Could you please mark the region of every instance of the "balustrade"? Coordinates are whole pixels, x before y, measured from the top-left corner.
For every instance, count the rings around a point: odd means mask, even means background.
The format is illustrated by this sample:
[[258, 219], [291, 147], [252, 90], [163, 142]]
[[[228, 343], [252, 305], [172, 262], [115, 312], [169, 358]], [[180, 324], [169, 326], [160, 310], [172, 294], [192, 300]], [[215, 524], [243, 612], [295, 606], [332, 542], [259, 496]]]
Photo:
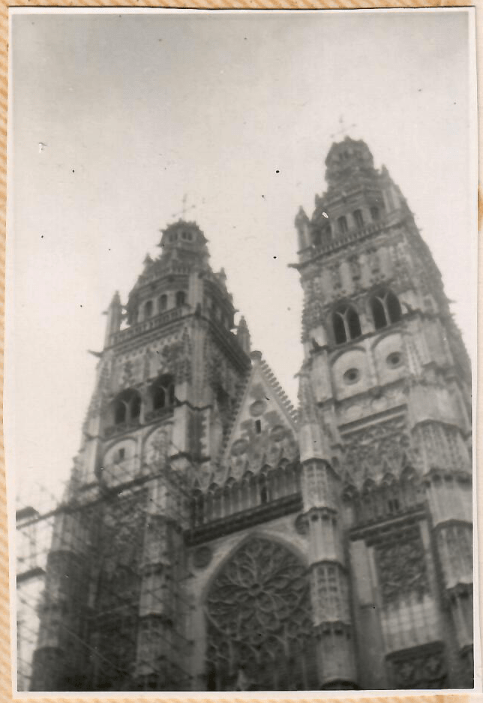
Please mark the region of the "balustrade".
[[424, 501], [415, 480], [404, 480], [387, 483], [383, 482], [380, 486], [373, 484], [364, 488], [361, 494], [355, 495], [351, 498], [354, 508], [355, 524], [364, 524], [392, 518], [418, 507]]
[[271, 503], [279, 499], [300, 493], [300, 467], [287, 464], [272, 470], [255, 475], [248, 473], [238, 481], [231, 480], [223, 487], [214, 484], [205, 494], [198, 490], [192, 497], [191, 517], [193, 529], [214, 521], [218, 520]]
[[186, 314], [188, 306], [184, 305], [173, 309], [139, 323], [134, 324], [129, 327], [110, 336], [110, 345], [116, 345], [129, 339], [162, 326]]

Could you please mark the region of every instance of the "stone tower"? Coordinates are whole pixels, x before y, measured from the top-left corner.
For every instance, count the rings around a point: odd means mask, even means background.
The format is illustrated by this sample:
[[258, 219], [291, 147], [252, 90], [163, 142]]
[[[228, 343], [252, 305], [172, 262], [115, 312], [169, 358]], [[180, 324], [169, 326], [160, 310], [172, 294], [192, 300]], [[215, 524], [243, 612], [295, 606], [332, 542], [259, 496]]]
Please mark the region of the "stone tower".
[[318, 655], [324, 683], [332, 679], [356, 682], [362, 688], [427, 688], [472, 686], [472, 609], [471, 374], [468, 358], [442, 286], [441, 277], [404, 198], [385, 167], [377, 171], [367, 144], [348, 138], [332, 145], [326, 159], [326, 192], [316, 199], [311, 219], [301, 209], [295, 220], [298, 237], [299, 271], [304, 292], [303, 339], [305, 358], [300, 378], [301, 407], [299, 433], [306, 524], [309, 531], [312, 600], [317, 626]]
[[451, 315], [438, 270], [400, 191], [385, 168], [376, 170], [367, 144], [347, 138], [331, 147], [326, 160], [327, 191], [317, 199], [311, 219], [301, 210], [296, 219], [300, 273], [304, 296], [303, 331], [304, 361], [300, 374], [299, 413], [295, 411], [260, 352], [250, 350], [250, 335], [244, 318], [234, 328], [235, 311], [223, 270], [216, 274], [210, 267], [206, 239], [197, 224], [180, 221], [164, 229], [159, 259], [148, 258], [125, 306], [116, 293], [107, 312], [105, 346], [99, 356], [96, 386], [83, 428], [83, 440], [62, 505], [57, 510], [39, 612], [40, 625], [30, 688], [43, 691], [400, 689], [472, 687], [472, 599], [470, 367], [463, 344]]
[[212, 470], [239, 387], [249, 365], [249, 333], [243, 319], [236, 334], [231, 332], [235, 310], [223, 270], [215, 274], [210, 266], [205, 236], [195, 223], [179, 221], [164, 230], [160, 244], [162, 255], [154, 261], [147, 255], [142, 272], [123, 307], [116, 292], [107, 312], [105, 346], [99, 357], [96, 386], [84, 424], [82, 444], [56, 524], [48, 562], [45, 593], [41, 606], [41, 627], [33, 669], [33, 690], [71, 690], [190, 689], [188, 627], [190, 606], [185, 585], [189, 578], [183, 539], [190, 522], [190, 493]]

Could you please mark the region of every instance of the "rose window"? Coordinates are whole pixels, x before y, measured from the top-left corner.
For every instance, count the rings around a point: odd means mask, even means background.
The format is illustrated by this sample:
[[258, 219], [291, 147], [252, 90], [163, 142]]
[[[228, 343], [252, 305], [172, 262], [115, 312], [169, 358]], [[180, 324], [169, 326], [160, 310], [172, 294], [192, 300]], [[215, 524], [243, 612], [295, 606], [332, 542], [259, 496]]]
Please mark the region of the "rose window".
[[208, 624], [208, 688], [212, 690], [285, 690], [314, 688], [314, 647], [311, 639], [312, 625], [309, 586], [306, 567], [290, 551], [279, 544], [266, 539], [254, 538], [240, 547], [215, 579], [208, 596], [206, 608]]

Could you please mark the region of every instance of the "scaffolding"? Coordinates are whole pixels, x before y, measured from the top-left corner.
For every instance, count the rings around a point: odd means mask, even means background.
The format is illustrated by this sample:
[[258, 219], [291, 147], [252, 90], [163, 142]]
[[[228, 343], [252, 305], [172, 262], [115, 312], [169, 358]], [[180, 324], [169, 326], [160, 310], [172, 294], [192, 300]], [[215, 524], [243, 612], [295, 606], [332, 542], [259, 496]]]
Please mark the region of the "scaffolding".
[[90, 485], [80, 485], [72, 478], [66, 486], [63, 499], [56, 505], [53, 500], [20, 506], [17, 512], [17, 687], [18, 691], [123, 691], [134, 690], [175, 691], [192, 689], [189, 661], [192, 646], [190, 604], [186, 586], [190, 577], [183, 540], [189, 523], [190, 501], [186, 473], [172, 468], [162, 456], [147, 464], [137, 456], [102, 468], [100, 481]]

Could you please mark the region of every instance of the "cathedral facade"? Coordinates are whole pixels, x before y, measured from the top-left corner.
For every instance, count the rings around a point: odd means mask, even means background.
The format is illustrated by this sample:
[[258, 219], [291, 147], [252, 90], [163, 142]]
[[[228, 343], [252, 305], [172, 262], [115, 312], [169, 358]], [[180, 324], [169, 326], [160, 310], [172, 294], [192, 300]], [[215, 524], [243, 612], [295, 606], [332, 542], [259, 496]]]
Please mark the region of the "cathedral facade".
[[473, 684], [471, 373], [466, 351], [451, 314], [438, 270], [403, 195], [385, 168], [377, 170], [367, 144], [347, 138], [332, 145], [326, 159], [326, 189], [310, 217], [301, 209], [295, 219], [298, 242], [298, 270], [304, 295], [302, 330], [304, 359], [300, 374], [299, 407], [296, 412], [260, 352], [251, 350], [246, 320], [234, 324], [235, 309], [223, 271], [212, 271], [205, 236], [197, 224], [180, 220], [163, 230], [159, 259], [148, 258], [124, 306], [116, 293], [107, 312], [105, 344], [99, 356], [96, 385], [84, 425], [82, 445], [56, 519], [39, 611], [40, 627], [32, 668], [32, 691], [194, 691], [472, 688]]

